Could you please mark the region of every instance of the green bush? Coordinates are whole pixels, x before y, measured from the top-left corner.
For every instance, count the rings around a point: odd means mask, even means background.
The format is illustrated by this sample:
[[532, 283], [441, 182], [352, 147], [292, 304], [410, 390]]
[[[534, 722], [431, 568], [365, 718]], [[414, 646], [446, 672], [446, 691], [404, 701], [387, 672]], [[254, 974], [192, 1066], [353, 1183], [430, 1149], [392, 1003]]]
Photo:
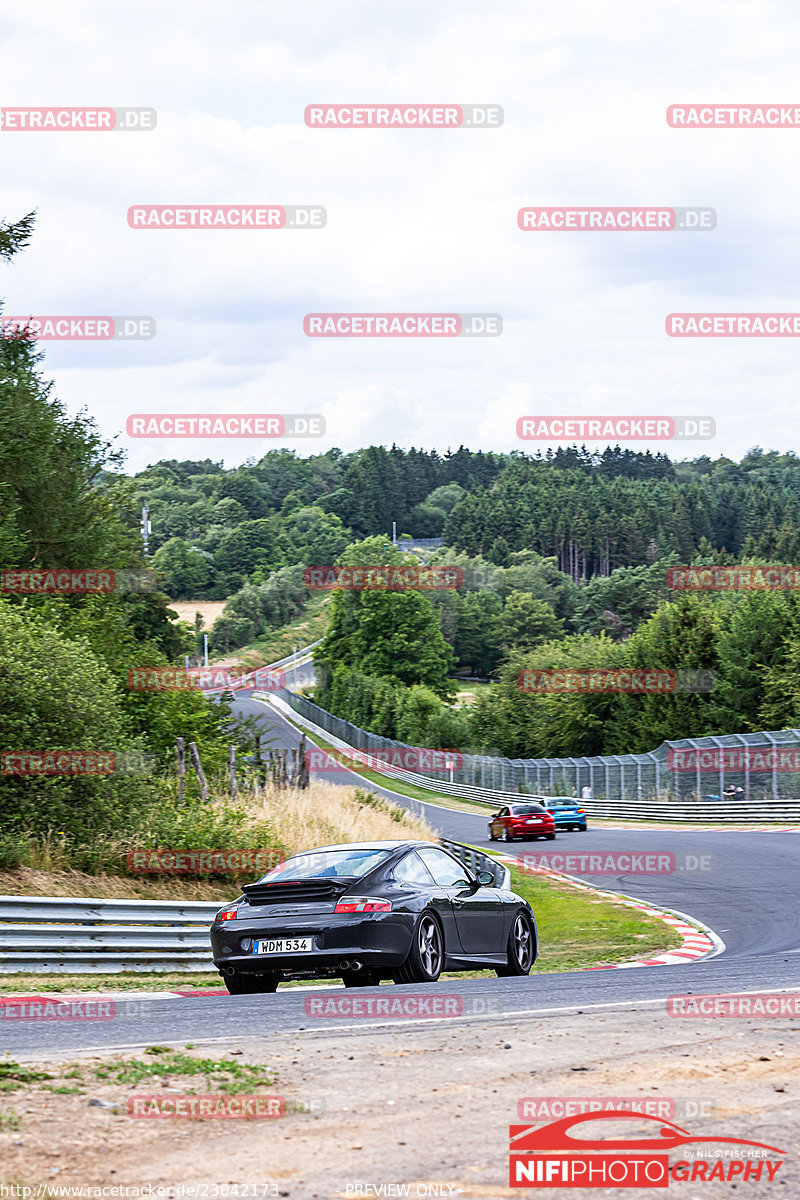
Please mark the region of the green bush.
[[[143, 749], [123, 708], [120, 688], [110, 668], [80, 639], [68, 641], [44, 617], [7, 602], [0, 602], [0, 752], [9, 753], [67, 750], [113, 754], [120, 760]], [[17, 836], [24, 832], [35, 835], [56, 829], [86, 843], [98, 835], [124, 830], [153, 793], [153, 782], [140, 772], [118, 772], [107, 775], [0, 775], [0, 823], [4, 836]]]

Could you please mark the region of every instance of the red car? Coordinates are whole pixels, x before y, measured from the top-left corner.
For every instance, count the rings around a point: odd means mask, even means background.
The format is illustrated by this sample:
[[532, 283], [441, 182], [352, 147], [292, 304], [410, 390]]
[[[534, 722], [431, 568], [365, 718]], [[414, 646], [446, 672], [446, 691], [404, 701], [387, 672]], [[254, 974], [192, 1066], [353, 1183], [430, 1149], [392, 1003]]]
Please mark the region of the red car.
[[490, 840], [502, 839], [508, 842], [524, 838], [545, 838], [552, 841], [556, 837], [554, 816], [541, 804], [527, 802], [512, 804], [502, 809], [490, 819], [488, 828]]

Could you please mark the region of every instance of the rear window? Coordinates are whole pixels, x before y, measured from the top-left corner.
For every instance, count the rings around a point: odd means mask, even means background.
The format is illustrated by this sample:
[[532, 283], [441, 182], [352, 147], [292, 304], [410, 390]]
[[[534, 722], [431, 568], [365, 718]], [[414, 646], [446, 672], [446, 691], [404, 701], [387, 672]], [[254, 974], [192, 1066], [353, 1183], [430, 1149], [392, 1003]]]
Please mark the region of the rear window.
[[387, 850], [365, 848], [360, 849], [313, 852], [298, 855], [285, 861], [263, 876], [263, 880], [270, 882], [278, 880], [283, 881], [331, 877], [362, 877], [388, 858], [391, 852]]
[[560, 808], [572, 809], [577, 807], [577, 801], [569, 800], [554, 800], [546, 802], [549, 809], [562, 809]]
[[532, 803], [524, 805], [514, 805], [511, 810], [512, 815], [533, 815], [545, 813], [547, 810], [541, 805]]

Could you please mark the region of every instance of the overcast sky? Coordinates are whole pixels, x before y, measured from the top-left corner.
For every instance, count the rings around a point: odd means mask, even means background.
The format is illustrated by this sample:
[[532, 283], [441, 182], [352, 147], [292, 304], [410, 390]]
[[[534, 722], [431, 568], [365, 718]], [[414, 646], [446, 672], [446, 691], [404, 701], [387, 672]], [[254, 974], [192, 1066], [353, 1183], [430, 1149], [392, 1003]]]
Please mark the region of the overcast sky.
[[[328, 426], [325, 438], [286, 443], [305, 453], [377, 443], [501, 450], [537, 447], [516, 440], [516, 417], [532, 414], [713, 415], [719, 432], [712, 442], [650, 445], [680, 456], [741, 454], [752, 445], [798, 450], [798, 339], [674, 339], [664, 332], [670, 311], [800, 312], [800, 129], [669, 129], [666, 106], [686, 102], [799, 102], [800, 15], [782, 2], [627, 3], [421, 2], [388, 5], [343, 0], [287, 5], [254, 0], [142, 0], [131, 6], [100, 0], [39, 0], [0, 11], [0, 103], [5, 106], [151, 106], [159, 113], [157, 130], [144, 133], [0, 133], [0, 219], [39, 209], [33, 247], [0, 269], [0, 293], [6, 314], [151, 315], [158, 329], [152, 341], [46, 343], [45, 371], [72, 412], [87, 406], [104, 433], [126, 449], [131, 471], [164, 457], [224, 459], [229, 465], [263, 454], [275, 441], [132, 440], [123, 431], [130, 413], [322, 413]], [[515, 215], [525, 205], [706, 205], [719, 214], [714, 232], [522, 233]], [[313, 340], [303, 335], [303, 314], [323, 312], [500, 312], [505, 331], [497, 338]], [[323, 204], [328, 220], [322, 231], [132, 230], [126, 225], [129, 205], [168, 204]], [[500, 129], [310, 129], [303, 122], [309, 103], [385, 102], [499, 103], [506, 117]]]

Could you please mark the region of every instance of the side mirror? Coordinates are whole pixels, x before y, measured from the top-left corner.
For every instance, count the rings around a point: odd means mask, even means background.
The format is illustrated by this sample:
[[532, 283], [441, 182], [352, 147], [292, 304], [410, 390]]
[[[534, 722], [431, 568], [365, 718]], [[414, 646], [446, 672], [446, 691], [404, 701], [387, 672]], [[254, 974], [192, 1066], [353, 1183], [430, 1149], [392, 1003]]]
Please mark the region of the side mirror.
[[495, 882], [495, 878], [493, 873], [488, 871], [480, 871], [477, 876], [478, 881], [481, 886], [493, 886]]

